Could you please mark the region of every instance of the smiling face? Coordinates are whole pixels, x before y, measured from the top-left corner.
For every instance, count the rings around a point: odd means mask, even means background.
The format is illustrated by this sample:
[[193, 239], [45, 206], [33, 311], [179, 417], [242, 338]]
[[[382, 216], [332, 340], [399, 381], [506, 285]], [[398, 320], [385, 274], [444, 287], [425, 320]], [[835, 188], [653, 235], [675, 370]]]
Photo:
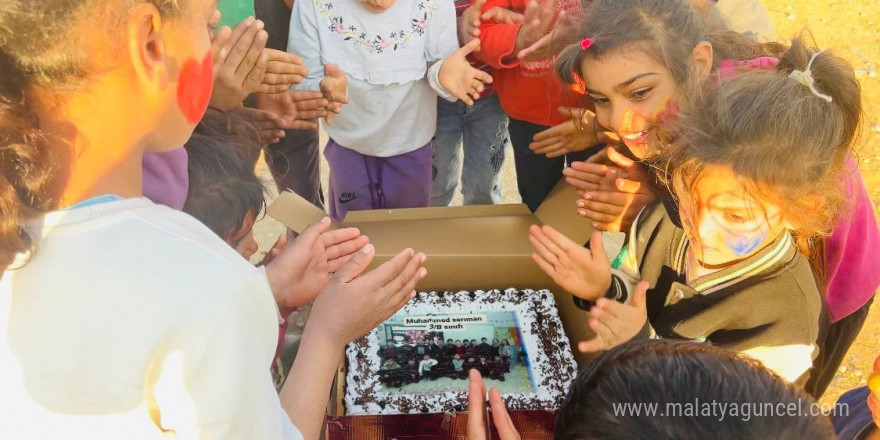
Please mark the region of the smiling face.
[[722, 166], [709, 165], [692, 186], [692, 191], [684, 194], [679, 194], [682, 225], [691, 242], [690, 249], [698, 261], [705, 267], [714, 268], [728, 266], [745, 259], [756, 253], [776, 239], [788, 227], [783, 219], [782, 209], [779, 205], [749, 193], [744, 185], [730, 169]]
[[581, 74], [586, 86], [588, 95], [594, 103], [598, 122], [602, 126], [615, 132], [636, 157], [643, 158], [646, 154], [646, 144], [651, 135], [658, 116], [667, 108], [667, 104], [674, 98], [678, 91], [678, 87], [669, 69], [638, 47], [630, 46], [615, 51], [597, 59], [593, 57], [585, 57], [581, 65]]

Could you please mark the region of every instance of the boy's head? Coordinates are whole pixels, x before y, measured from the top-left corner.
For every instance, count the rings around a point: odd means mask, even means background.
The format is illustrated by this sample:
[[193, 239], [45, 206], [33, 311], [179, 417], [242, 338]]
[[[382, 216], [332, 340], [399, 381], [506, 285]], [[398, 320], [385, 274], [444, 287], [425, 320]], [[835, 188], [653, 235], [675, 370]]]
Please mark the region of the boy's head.
[[476, 339], [474, 339], [470, 340], [470, 341], [472, 345], [476, 345], [477, 343]]
[[408, 365], [414, 365], [415, 362], [414, 359], [410, 359], [407, 361]]
[[501, 356], [499, 355], [495, 355], [494, 358], [495, 361], [499, 361], [501, 360]]
[[460, 355], [458, 354], [454, 354], [454, 356], [453, 356], [455, 360], [460, 360]]
[[255, 173], [254, 169], [243, 160], [234, 143], [207, 136], [199, 133], [194, 133], [185, 146], [188, 156], [189, 191], [183, 211], [202, 222], [248, 260], [257, 250], [257, 244], [253, 235], [253, 226], [257, 217], [265, 206], [264, 186]]
[[460, 347], [462, 343], [461, 344], [461, 340], [455, 340], [455, 345], [458, 347]]
[[487, 338], [483, 337], [485, 338], [481, 338], [481, 343], [487, 343]]
[[446, 342], [447, 345], [452, 345], [453, 343], [453, 339], [448, 339]]
[[[573, 382], [557, 418], [554, 439], [571, 440], [589, 438], [640, 438], [663, 439], [693, 438], [778, 439], [833, 439], [834, 433], [827, 417], [813, 417], [809, 415], [813, 399], [783, 381], [757, 362], [709, 344], [666, 340], [635, 341], [615, 348], [589, 365]], [[667, 416], [661, 417], [643, 412], [619, 413], [618, 406], [631, 402], [657, 406], [657, 411]], [[688, 409], [688, 405], [699, 405], [706, 402], [726, 403], [726, 412], [707, 414], [701, 407]], [[801, 415], [790, 416], [789, 407], [797, 408]], [[730, 408], [735, 405], [738, 412], [734, 414]], [[769, 417], [767, 411], [778, 411]], [[611, 420], [615, 423], [596, 423]], [[696, 414], [688, 418], [683, 414]]]
[[430, 355], [425, 354], [423, 357], [423, 360], [427, 360], [431, 359]]

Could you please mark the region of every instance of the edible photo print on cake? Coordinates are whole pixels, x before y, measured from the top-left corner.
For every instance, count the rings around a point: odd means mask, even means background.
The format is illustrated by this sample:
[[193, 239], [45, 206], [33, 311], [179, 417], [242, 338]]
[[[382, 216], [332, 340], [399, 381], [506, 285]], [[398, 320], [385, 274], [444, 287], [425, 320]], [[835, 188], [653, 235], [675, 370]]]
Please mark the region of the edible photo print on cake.
[[576, 367], [550, 291], [508, 291], [420, 293], [399, 312], [366, 336], [348, 345], [345, 402], [346, 414], [401, 414], [463, 411], [467, 405], [468, 371], [475, 368], [480, 372], [488, 388], [498, 388], [510, 409], [555, 409], [560, 405], [570, 382], [576, 374]]

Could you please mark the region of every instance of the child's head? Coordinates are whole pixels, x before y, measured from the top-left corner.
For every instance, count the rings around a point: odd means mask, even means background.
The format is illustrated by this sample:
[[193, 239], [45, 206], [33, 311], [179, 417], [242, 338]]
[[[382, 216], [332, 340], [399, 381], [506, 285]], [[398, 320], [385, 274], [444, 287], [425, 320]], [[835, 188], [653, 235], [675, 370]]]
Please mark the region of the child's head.
[[394, 359], [390, 358], [389, 358], [385, 360], [384, 363], [389, 366], [393, 365], [395, 363]]
[[203, 223], [246, 258], [250, 258], [257, 249], [257, 244], [253, 235], [253, 224], [265, 205], [264, 193], [265, 188], [256, 175], [253, 168], [243, 161], [234, 144], [197, 133], [195, 133], [185, 145], [188, 156], [189, 191], [183, 210]]
[[[557, 74], [569, 85], [583, 79], [587, 94], [594, 103], [597, 120], [600, 125], [615, 132], [636, 157], [646, 157], [646, 142], [653, 137], [652, 129], [657, 119], [673, 107], [681, 87], [694, 75], [704, 77], [715, 67], [720, 59], [736, 56], [757, 57], [777, 46], [773, 45], [758, 45], [733, 32], [721, 29], [711, 15], [711, 9], [696, 7], [688, 0], [596, 0], [588, 9], [586, 17], [575, 32], [563, 39], [567, 44], [560, 54], [556, 66]], [[715, 53], [721, 47], [721, 54]]]
[[460, 347], [462, 343], [461, 340], [455, 340], [455, 345], [459, 347]]
[[468, 357], [467, 360], [469, 362], [475, 362], [475, 358], [471, 356], [472, 357]]
[[494, 358], [495, 361], [499, 361], [501, 360], [501, 356], [499, 355], [495, 355]]
[[453, 358], [456, 360], [460, 360], [460, 358], [461, 358], [459, 354], [454, 354]]
[[[168, 0], [110, 2], [92, 0], [70, 0], [62, 2], [36, 2], [21, 0], [4, 0], [0, 9], [0, 132], [0, 182], [3, 219], [0, 223], [0, 264], [31, 248], [32, 241], [21, 227], [23, 221], [51, 208], [58, 198], [58, 187], [49, 187], [59, 170], [54, 161], [74, 161], [64, 154], [51, 154], [87, 145], [92, 155], [106, 158], [107, 167], [140, 157], [144, 151], [162, 151], [182, 146], [207, 107], [213, 78], [210, 56], [210, 24], [215, 12], [215, 3], [209, 0], [172, 1]], [[88, 137], [99, 132], [119, 135], [113, 143]], [[47, 137], [47, 128], [63, 134], [64, 138]], [[84, 182], [67, 182], [74, 186]]]
[[[785, 229], [795, 231], [802, 250], [808, 251], [810, 239], [829, 232], [835, 223], [841, 200], [841, 169], [854, 141], [861, 118], [860, 90], [852, 69], [846, 62], [828, 52], [810, 50], [801, 39], [795, 39], [775, 71], [755, 70], [700, 90], [689, 90], [678, 119], [663, 125], [670, 130], [662, 136], [671, 140], [660, 159], [674, 193], [678, 197], [683, 225], [698, 259], [706, 265], [721, 265], [746, 258], [774, 240]], [[809, 74], [814, 80], [813, 91], [801, 80], [812, 58]]]
[[432, 358], [428, 355], [426, 353], [423, 357], [423, 360], [428, 360]]
[[[621, 345], [604, 354], [592, 363], [573, 381], [565, 402], [558, 412], [554, 436], [555, 440], [570, 440], [588, 438], [661, 438], [812, 439], [835, 439], [829, 419], [809, 415], [812, 398], [783, 381], [757, 362], [709, 344], [668, 340], [646, 340]], [[657, 412], [666, 414], [663, 418], [641, 411], [619, 412], [619, 405], [632, 402], [649, 406], [657, 405]], [[707, 401], [727, 405], [724, 410], [703, 411], [700, 406]], [[768, 409], [767, 404], [777, 408], [798, 408], [799, 415]], [[610, 420], [615, 423], [596, 423]]]
[[447, 339], [446, 344], [448, 345], [452, 345], [453, 343], [453, 339]]
[[484, 337], [485, 338], [481, 338], [481, 343], [487, 343], [488, 339]]

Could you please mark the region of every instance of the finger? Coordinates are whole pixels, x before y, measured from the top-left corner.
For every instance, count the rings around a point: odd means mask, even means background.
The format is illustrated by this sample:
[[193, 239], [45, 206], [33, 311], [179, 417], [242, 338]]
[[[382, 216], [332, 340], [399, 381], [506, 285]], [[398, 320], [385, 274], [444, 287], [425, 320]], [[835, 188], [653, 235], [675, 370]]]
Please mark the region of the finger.
[[578, 178], [565, 176], [565, 182], [574, 187], [580, 191], [592, 191], [597, 190], [602, 188], [597, 184]]
[[587, 341], [582, 341], [578, 343], [578, 350], [583, 353], [593, 353], [599, 351], [605, 350], [605, 344], [599, 336], [597, 336], [592, 339]]
[[390, 303], [395, 308], [399, 308], [410, 299], [412, 293], [417, 283], [426, 276], [427, 270], [422, 266], [426, 260], [426, 256], [422, 253], [418, 253], [409, 260], [403, 270], [382, 289], [391, 296]]
[[587, 218], [593, 222], [592, 227], [597, 228], [600, 223], [613, 224], [620, 220], [619, 216], [616, 216], [594, 211], [584, 208], [578, 210], [578, 214], [582, 216]]
[[333, 278], [342, 283], [349, 283], [360, 275], [368, 266], [373, 260], [375, 253], [375, 249], [373, 245], [368, 243], [357, 252], [336, 271]]
[[550, 264], [555, 268], [560, 265], [558, 256], [549, 249], [547, 244], [551, 241], [541, 233], [533, 233], [529, 235], [529, 240], [538, 255]]
[[256, 35], [249, 50], [246, 52], [245, 57], [237, 68], [236, 73], [236, 77], [246, 78], [247, 82], [255, 83], [246, 87], [254, 88], [262, 82], [262, 77], [265, 72], [268, 61], [268, 56], [263, 53], [268, 37], [268, 33], [262, 29]]
[[594, 212], [605, 214], [612, 216], [621, 216], [624, 212], [624, 206], [620, 205], [594, 201], [590, 200], [580, 200], [576, 203], [578, 207]]
[[311, 120], [321, 118], [327, 115], [328, 112], [326, 106], [319, 108], [313, 110], [299, 111], [297, 113], [296, 120]]
[[[242, 86], [243, 90], [250, 94], [258, 91], [259, 90], [266, 67], [266, 55], [260, 55], [252, 69], [249, 72]], [[248, 64], [247, 60], [242, 64]]]
[[539, 266], [539, 268], [553, 279], [557, 276], [556, 268], [537, 253], [531, 253], [532, 260]]
[[632, 314], [630, 312], [632, 307], [607, 298], [599, 298], [595, 306], [591, 311], [591, 315], [600, 322], [601, 327], [605, 328], [610, 336], [607, 337], [603, 336], [606, 341], [610, 341], [615, 344], [624, 342], [631, 339], [631, 335], [625, 333], [627, 328], [632, 324]]
[[384, 286], [397, 277], [406, 266], [409, 261], [413, 258], [414, 252], [410, 247], [397, 254], [392, 258], [367, 274], [363, 277], [369, 279], [371, 283], [374, 283], [379, 286]]
[[527, 59], [532, 56], [537, 54], [539, 57], [543, 57], [543, 51], [548, 48], [551, 42], [553, 37], [553, 33], [548, 33], [539, 39], [534, 43], [530, 46], [520, 51], [516, 55], [518, 59], [522, 60]]
[[237, 39], [232, 39], [232, 47], [226, 61], [225, 65], [230, 66], [236, 72], [243, 61], [247, 56], [254, 44], [254, 40], [263, 28], [262, 21], [252, 19], [252, 17], [244, 21], [250, 21], [250, 23], [239, 35]]
[[492, 418], [497, 431], [501, 440], [518, 440], [520, 437], [516, 429], [508, 412], [505, 404], [498, 389], [493, 387], [489, 392], [489, 402], [492, 413]]
[[615, 186], [621, 191], [626, 193], [635, 194], [639, 192], [642, 187], [642, 183], [637, 181], [627, 179], [619, 178], [615, 180]]
[[277, 64], [280, 63], [270, 61], [267, 64], [266, 72], [263, 77], [263, 83], [269, 85], [279, 85], [288, 86], [292, 84], [297, 84], [302, 81], [303, 77], [308, 74], [308, 70], [303, 66], [292, 66], [289, 72], [281, 73], [271, 71], [273, 68], [273, 64], [277, 65], [273, 69], [278, 70]]
[[468, 373], [469, 374], [468, 397], [467, 434], [468, 440], [488, 440], [488, 426], [485, 417], [486, 394], [485, 385], [479, 372], [475, 369], [471, 369]]
[[298, 120], [291, 124], [289, 129], [302, 130], [316, 130], [320, 127], [317, 122], [305, 120]]
[[556, 138], [562, 135], [567, 131], [564, 126], [567, 124], [571, 124], [571, 121], [566, 121], [566, 122], [559, 124], [539, 132], [533, 136], [533, 141], [536, 142], [547, 141], [545, 140]]
[[570, 251], [583, 247], [581, 245], [574, 242], [563, 234], [559, 232], [555, 229], [548, 225], [544, 225], [541, 229], [542, 231], [550, 241], [558, 254], [567, 256]]
[[619, 206], [625, 206], [632, 198], [631, 194], [624, 193], [617, 191], [589, 191], [584, 198], [589, 201]]
[[349, 257], [369, 243], [369, 238], [365, 236], [360, 236], [348, 241], [335, 245], [333, 249], [329, 250], [330, 254], [327, 258], [327, 268], [329, 272], [335, 272], [345, 264]]
[[291, 90], [289, 92], [291, 98], [295, 103], [304, 102], [308, 102], [316, 100], [322, 100], [323, 96], [322, 92], [318, 91]]
[[268, 48], [264, 50], [268, 56], [270, 61], [276, 69], [270, 71], [274, 73], [294, 73], [290, 69], [295, 67], [299, 68], [304, 67], [302, 59], [297, 55], [281, 50]]
[[[614, 335], [611, 331], [602, 321], [595, 317], [591, 317], [589, 321], [589, 326], [601, 339], [605, 348], [609, 348], [617, 344], [617, 340]], [[600, 314], [601, 317], [601, 311]]]
[[610, 161], [615, 164], [623, 168], [627, 168], [632, 166], [635, 162], [622, 154], [618, 150], [614, 148], [607, 148], [606, 153]]
[[219, 66], [223, 64], [228, 54], [228, 50], [227, 46], [232, 35], [232, 30], [227, 26], [223, 26], [216, 31], [212, 40], [212, 55], [215, 72]]
[[[256, 88], [255, 92], [265, 94], [277, 94], [285, 92], [289, 89], [289, 85], [279, 84], [274, 85], [268, 84], [261, 82]], [[265, 79], [265, 73], [264, 76]]]
[[589, 163], [600, 164], [609, 164], [611, 163], [608, 158], [607, 151], [605, 151], [611, 147], [607, 147], [589, 157], [585, 162]]
[[304, 243], [311, 248], [311, 244], [318, 240], [319, 236], [330, 228], [330, 221], [328, 217], [324, 217], [319, 221], [310, 225], [300, 234], [297, 237], [294, 241], [296, 243]]
[[[467, 56], [473, 52], [478, 51], [481, 43], [481, 39], [475, 38], [457, 50], [457, 55], [463, 57]], [[487, 81], [491, 82], [491, 77], [489, 77]], [[481, 78], [477, 77], [477, 79], [483, 80]], [[485, 72], [479, 71], [481, 72], [485, 74]]]
[[631, 303], [632, 306], [638, 308], [639, 310], [646, 311], [646, 299], [647, 291], [649, 288], [649, 283], [645, 281], [640, 281], [635, 287], [633, 297]]

